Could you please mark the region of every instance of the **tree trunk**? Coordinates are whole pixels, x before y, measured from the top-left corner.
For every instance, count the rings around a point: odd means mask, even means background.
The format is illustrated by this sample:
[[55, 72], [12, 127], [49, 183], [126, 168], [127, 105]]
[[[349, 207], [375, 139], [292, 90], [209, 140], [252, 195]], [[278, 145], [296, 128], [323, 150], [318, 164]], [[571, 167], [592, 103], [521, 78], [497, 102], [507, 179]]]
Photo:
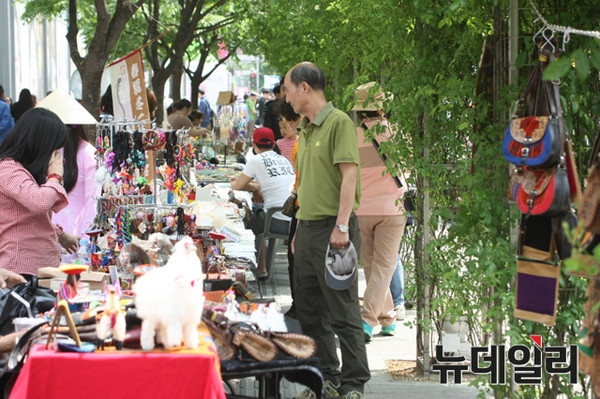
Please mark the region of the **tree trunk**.
[[100, 94], [102, 76], [106, 59], [102, 60], [103, 57], [100, 56], [93, 51], [90, 51], [87, 56], [83, 66], [78, 68], [81, 76], [82, 86], [82, 104], [91, 115], [97, 118], [99, 114], [101, 93]]
[[164, 120], [166, 118], [166, 114], [164, 108], [164, 101], [165, 97], [164, 93], [165, 89], [166, 79], [160, 75], [154, 75], [151, 80], [153, 89], [155, 93], [157, 100], [157, 104], [158, 106], [155, 114], [156, 122], [157, 126], [161, 127]]
[[182, 98], [181, 92], [181, 88], [183, 75], [184, 69], [183, 71], [183, 66], [181, 62], [177, 62], [174, 66], [173, 71], [171, 75], [171, 97], [174, 101], [178, 100]]
[[78, 44], [78, 27], [77, 0], [69, 0], [69, 23], [66, 37], [70, 48], [70, 56], [80, 74], [82, 82], [82, 104], [95, 118], [99, 113], [101, 93], [100, 92], [102, 74], [110, 54], [126, 25], [136, 11], [147, 0], [137, 0], [135, 4], [128, 0], [118, 0], [115, 6], [114, 15], [110, 14], [106, 1], [96, 0], [97, 25], [85, 57], [80, 54]]

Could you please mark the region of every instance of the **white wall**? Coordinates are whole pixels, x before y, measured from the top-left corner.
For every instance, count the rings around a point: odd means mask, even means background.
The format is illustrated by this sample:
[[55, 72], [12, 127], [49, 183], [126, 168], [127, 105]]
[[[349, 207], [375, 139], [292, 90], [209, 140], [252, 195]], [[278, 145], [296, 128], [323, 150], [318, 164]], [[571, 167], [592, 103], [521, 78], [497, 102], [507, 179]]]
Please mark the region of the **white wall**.
[[19, 18], [24, 10], [24, 4], [11, 4], [11, 0], [0, 0], [0, 35], [2, 39], [0, 43], [0, 83], [4, 86], [6, 95], [12, 97], [15, 102], [21, 90], [26, 87], [40, 102], [47, 92], [59, 87], [66, 90], [70, 90], [69, 79], [74, 68], [70, 60], [68, 44], [66, 39], [67, 25], [61, 20], [40, 20], [27, 24]]

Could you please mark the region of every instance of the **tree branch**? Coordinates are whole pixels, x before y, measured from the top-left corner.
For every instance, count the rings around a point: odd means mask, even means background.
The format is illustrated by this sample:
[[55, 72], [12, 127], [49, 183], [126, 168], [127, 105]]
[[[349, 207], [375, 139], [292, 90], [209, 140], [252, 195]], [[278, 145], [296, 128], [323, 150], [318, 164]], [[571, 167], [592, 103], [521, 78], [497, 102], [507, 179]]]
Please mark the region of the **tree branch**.
[[83, 64], [85, 60], [82, 58], [78, 48], [77, 37], [78, 33], [77, 16], [77, 0], [69, 0], [69, 7], [68, 16], [69, 20], [68, 29], [66, 37], [69, 45], [71, 58], [79, 71], [80, 68], [84, 69]]

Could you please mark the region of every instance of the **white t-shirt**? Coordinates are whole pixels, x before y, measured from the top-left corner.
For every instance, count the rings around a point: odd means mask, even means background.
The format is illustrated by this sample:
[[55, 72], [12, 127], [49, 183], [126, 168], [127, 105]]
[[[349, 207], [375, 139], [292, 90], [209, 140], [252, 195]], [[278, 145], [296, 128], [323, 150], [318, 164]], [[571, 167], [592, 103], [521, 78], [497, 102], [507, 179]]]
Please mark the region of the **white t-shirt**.
[[[248, 159], [243, 171], [245, 175], [252, 178], [258, 182], [265, 201], [264, 206], [265, 213], [271, 207], [282, 207], [290, 193], [290, 189], [294, 182], [295, 178], [294, 170], [290, 162], [284, 157], [272, 151], [267, 151], [256, 155]], [[279, 212], [274, 214], [274, 217], [281, 220], [290, 220], [290, 218]]]

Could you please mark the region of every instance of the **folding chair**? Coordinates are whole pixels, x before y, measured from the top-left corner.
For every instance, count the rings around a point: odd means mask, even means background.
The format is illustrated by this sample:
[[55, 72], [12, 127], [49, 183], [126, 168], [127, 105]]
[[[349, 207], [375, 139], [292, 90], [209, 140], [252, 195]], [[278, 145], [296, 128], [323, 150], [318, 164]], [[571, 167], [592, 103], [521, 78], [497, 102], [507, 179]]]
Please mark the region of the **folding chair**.
[[[288, 240], [290, 234], [281, 234], [270, 232], [271, 223], [273, 218], [274, 214], [282, 211], [283, 207], [273, 207], [268, 209], [265, 220], [265, 227], [264, 232], [259, 235], [260, 244], [258, 248], [260, 249], [265, 240], [268, 240], [267, 244], [267, 251], [265, 260], [267, 273], [268, 277], [267, 278], [271, 276], [272, 264], [273, 264], [277, 248], [280, 240]], [[260, 257], [260, 253], [256, 255]]]

